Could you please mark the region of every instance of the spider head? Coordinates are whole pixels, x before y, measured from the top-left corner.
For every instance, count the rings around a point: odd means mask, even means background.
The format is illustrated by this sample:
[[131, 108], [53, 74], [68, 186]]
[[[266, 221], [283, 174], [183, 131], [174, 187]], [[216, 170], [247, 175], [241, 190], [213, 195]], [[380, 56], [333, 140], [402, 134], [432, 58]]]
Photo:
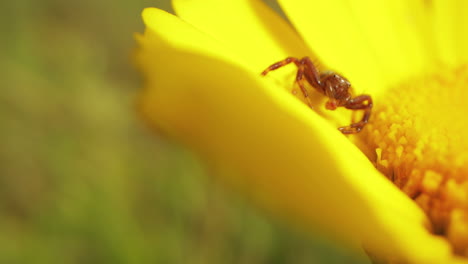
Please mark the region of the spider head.
[[338, 74], [334, 73], [330, 75], [329, 79], [328, 79], [331, 85], [333, 93], [333, 97], [339, 100], [348, 96], [349, 94], [349, 90], [351, 86], [351, 83], [344, 77]]
[[326, 94], [330, 99], [325, 108], [332, 110], [336, 109], [336, 107], [344, 105], [351, 97], [349, 89], [351, 88], [351, 83], [344, 77], [338, 74], [333, 72], [328, 72], [323, 79], [327, 84]]

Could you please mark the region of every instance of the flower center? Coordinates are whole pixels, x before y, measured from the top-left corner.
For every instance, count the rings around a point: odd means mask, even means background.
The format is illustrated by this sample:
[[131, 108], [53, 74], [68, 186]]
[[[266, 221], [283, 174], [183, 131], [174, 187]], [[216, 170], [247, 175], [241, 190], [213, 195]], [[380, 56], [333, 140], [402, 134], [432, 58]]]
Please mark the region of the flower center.
[[377, 98], [370, 123], [358, 136], [370, 150], [369, 158], [374, 162], [375, 166], [424, 210], [432, 223], [434, 233], [445, 236], [450, 242], [457, 254], [468, 256], [468, 136], [468, 124], [466, 117], [468, 113], [468, 67], [464, 66], [454, 69], [445, 69], [433, 75], [413, 79], [389, 90], [385, 97]]

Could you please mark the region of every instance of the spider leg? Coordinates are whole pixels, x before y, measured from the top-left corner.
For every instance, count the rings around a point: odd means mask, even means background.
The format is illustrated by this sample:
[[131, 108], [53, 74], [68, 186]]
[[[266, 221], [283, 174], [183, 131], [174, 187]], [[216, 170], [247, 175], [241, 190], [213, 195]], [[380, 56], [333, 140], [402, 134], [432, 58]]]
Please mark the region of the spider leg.
[[[302, 59], [298, 68], [298, 69], [296, 77], [296, 82], [299, 86], [306, 100], [309, 107], [313, 109], [313, 107], [309, 97], [309, 94], [307, 90], [304, 85], [304, 77], [305, 67], [305, 66]], [[306, 78], [307, 80], [307, 77]]]
[[296, 78], [296, 82], [299, 86], [306, 100], [309, 107], [313, 108], [312, 104], [310, 100], [308, 91], [305, 87], [304, 82], [306, 81], [313, 87], [319, 91], [319, 92], [324, 93], [324, 89], [320, 81], [319, 74], [317, 69], [312, 62], [309, 57], [304, 57], [300, 59], [293, 57], [288, 57], [281, 61], [276, 62], [265, 69], [261, 74], [263, 76], [267, 75], [271, 71], [278, 69], [291, 63], [294, 63], [298, 68]]
[[300, 62], [301, 64], [305, 66], [304, 70], [305, 74], [304, 74], [307, 80], [313, 87], [321, 92], [322, 92], [323, 89], [318, 70], [310, 59], [309, 57], [303, 57]]
[[268, 73], [269, 72], [277, 69], [287, 65], [291, 63], [295, 63], [299, 68], [299, 64], [300, 60], [296, 58], [292, 57], [287, 57], [286, 59], [279, 61], [271, 65], [264, 70], [261, 74], [263, 76], [267, 75]]
[[368, 123], [370, 117], [373, 104], [372, 98], [368, 95], [361, 95], [354, 98], [350, 99], [344, 107], [351, 110], [363, 110], [365, 111], [362, 119], [358, 122], [352, 124], [346, 127], [339, 127], [338, 129], [344, 134], [354, 134], [360, 132], [364, 126]]

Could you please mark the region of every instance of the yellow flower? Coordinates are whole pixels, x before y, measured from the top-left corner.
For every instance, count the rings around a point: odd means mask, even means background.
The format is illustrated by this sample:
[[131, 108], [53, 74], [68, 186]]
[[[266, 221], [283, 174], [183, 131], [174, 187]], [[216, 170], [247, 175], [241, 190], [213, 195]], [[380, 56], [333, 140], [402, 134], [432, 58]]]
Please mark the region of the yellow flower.
[[[447, 221], [451, 217], [463, 222], [463, 210], [441, 215], [429, 203], [436, 200], [447, 213], [447, 204], [438, 191], [442, 181], [444, 194], [453, 191], [464, 200], [458, 178], [451, 185], [444, 180], [447, 170], [451, 176], [462, 174], [466, 154], [457, 155], [464, 152], [463, 134], [452, 137], [452, 133], [465, 133], [465, 128], [460, 122], [461, 114], [454, 114], [453, 101], [463, 114], [468, 112], [462, 102], [468, 74], [464, 68], [458, 68], [468, 57], [466, 28], [459, 26], [467, 17], [460, 13], [455, 19], [456, 9], [467, 10], [455, 5], [454, 1], [316, 1], [284, 0], [279, 3], [297, 31], [260, 1], [174, 0], [173, 4], [178, 17], [154, 8], [144, 9], [145, 34], [136, 36], [140, 45], [137, 58], [146, 79], [146, 88], [141, 97], [141, 108], [145, 117], [160, 130], [189, 146], [208, 162], [224, 180], [250, 196], [260, 206], [306, 229], [320, 228], [337, 239], [357, 249], [362, 248], [379, 259], [391, 262], [418, 263], [468, 263], [465, 259], [453, 254], [453, 244], [460, 255], [467, 254], [455, 246], [463, 243], [464, 225], [457, 225], [454, 238], [433, 235], [431, 231], [431, 224]], [[295, 66], [287, 66], [262, 78], [259, 73], [274, 62], [290, 56], [298, 57], [311, 56], [313, 52], [323, 62], [342, 73], [352, 82], [355, 96], [364, 92], [372, 95], [376, 107], [370, 123], [361, 134], [346, 137], [337, 130], [338, 126], [350, 124], [351, 116], [349, 109], [323, 112], [323, 98], [312, 90], [315, 112], [302, 102], [304, 97], [292, 94]], [[416, 203], [405, 194], [424, 197]], [[385, 177], [393, 179], [403, 192]], [[320, 70], [329, 69], [321, 64]]]

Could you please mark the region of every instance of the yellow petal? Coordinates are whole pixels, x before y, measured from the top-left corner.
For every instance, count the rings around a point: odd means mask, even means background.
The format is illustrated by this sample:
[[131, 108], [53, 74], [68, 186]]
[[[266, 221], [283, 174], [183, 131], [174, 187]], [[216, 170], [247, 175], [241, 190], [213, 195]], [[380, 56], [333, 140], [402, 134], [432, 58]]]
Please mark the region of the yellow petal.
[[[231, 53], [212, 37], [188, 25], [176, 17], [162, 10], [155, 8], [145, 8], [142, 14], [146, 26], [147, 26], [144, 37], [138, 34], [136, 36], [137, 40], [143, 44], [147, 42], [170, 45], [185, 51], [200, 53], [210, 57], [220, 57], [232, 63], [242, 64], [242, 61]], [[162, 63], [163, 65], [171, 63], [170, 57], [167, 61], [158, 60], [158, 63]], [[179, 67], [184, 67], [183, 63]]]
[[298, 57], [311, 56], [310, 51], [292, 28], [281, 18], [261, 1], [247, 0], [228, 1], [210, 0], [174, 0], [173, 5], [176, 12], [179, 17], [222, 42], [233, 53], [237, 54], [250, 65], [252, 70], [256, 73], [259, 73], [268, 66], [277, 61], [290, 56]]
[[[405, 196], [378, 173], [362, 153], [334, 128], [271, 81], [260, 78], [238, 64], [216, 46], [217, 42], [166, 13], [152, 9], [144, 12], [144, 19], [148, 28], [144, 36], [139, 36], [140, 46], [138, 59], [146, 78], [146, 89], [141, 98], [143, 115], [156, 126], [192, 148], [210, 162], [234, 170], [238, 177], [225, 179], [248, 193], [261, 205], [273, 212], [297, 223], [306, 228], [317, 226], [355, 246], [363, 245], [372, 252], [387, 259], [406, 260], [415, 263], [445, 263], [451, 255], [449, 247], [444, 241], [429, 234], [423, 226], [426, 219], [414, 203]], [[180, 42], [182, 33], [190, 37], [190, 44]]]
[[377, 62], [389, 87], [405, 79], [430, 69], [433, 54], [432, 49], [432, 36], [428, 35], [430, 28], [430, 23], [428, 15], [426, 11], [426, 7], [422, 1], [409, 1], [405, 0], [395, 1], [375, 1], [367, 0], [365, 1], [356, 1], [349, 5], [352, 14], [363, 34], [364, 38], [369, 44], [369, 52], [375, 54]]
[[455, 51], [456, 35], [456, 26], [454, 16], [458, 7], [454, 1], [442, 0], [434, 0], [433, 3], [432, 13], [433, 23], [433, 29], [432, 33], [434, 36], [435, 45], [441, 61], [448, 66], [454, 66], [458, 61], [458, 59]]
[[364, 92], [374, 94], [378, 91], [383, 89], [383, 76], [375, 57], [370, 50], [369, 46], [358, 26], [357, 21], [352, 15], [347, 4], [341, 0], [319, 1], [282, 0], [278, 1], [286, 14], [304, 40], [320, 59], [329, 67], [341, 73], [351, 81], [357, 93]]
[[348, 78], [359, 93], [363, 92], [375, 95], [382, 94], [387, 88], [401, 80], [420, 72], [428, 67], [428, 54], [418, 28], [421, 15], [417, 17], [414, 11], [406, 1], [354, 1], [350, 4], [343, 0], [319, 1], [279, 0], [280, 4], [309, 46], [327, 65], [338, 70]]
[[458, 0], [460, 1], [455, 1], [456, 11], [451, 15], [455, 16], [452, 18], [455, 19], [455, 46], [457, 57], [459, 58], [459, 62], [463, 63], [467, 63], [468, 59], [468, 18], [467, 14], [468, 2]]

